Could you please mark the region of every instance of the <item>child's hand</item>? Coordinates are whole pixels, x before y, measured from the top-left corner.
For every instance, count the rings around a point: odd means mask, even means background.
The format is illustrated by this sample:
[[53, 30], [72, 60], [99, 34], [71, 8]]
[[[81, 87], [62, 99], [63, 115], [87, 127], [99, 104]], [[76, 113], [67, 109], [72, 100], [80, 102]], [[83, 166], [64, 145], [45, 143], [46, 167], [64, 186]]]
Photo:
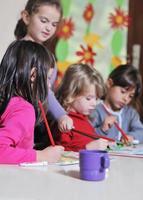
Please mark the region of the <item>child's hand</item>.
[[109, 145], [109, 142], [107, 140], [101, 139], [97, 139], [99, 140], [95, 140], [87, 144], [86, 147], [87, 150], [106, 150], [108, 145]]
[[45, 149], [41, 151], [36, 151], [37, 153], [37, 161], [48, 161], [50, 163], [54, 163], [58, 161], [59, 160], [60, 160], [62, 153], [63, 155], [64, 147], [60, 146], [50, 146]]
[[67, 132], [71, 130], [73, 127], [74, 129], [73, 124], [73, 120], [67, 115], [65, 115], [61, 117], [58, 121], [58, 127], [61, 132]]
[[104, 121], [101, 128], [103, 128], [101, 129], [105, 132], [112, 127], [112, 126], [116, 121], [116, 117], [114, 116], [107, 116]]
[[124, 138], [122, 136], [121, 138], [121, 142], [128, 145], [129, 143], [130, 145], [133, 144], [133, 140], [134, 140], [133, 136], [129, 135], [126, 135], [128, 139], [127, 144]]

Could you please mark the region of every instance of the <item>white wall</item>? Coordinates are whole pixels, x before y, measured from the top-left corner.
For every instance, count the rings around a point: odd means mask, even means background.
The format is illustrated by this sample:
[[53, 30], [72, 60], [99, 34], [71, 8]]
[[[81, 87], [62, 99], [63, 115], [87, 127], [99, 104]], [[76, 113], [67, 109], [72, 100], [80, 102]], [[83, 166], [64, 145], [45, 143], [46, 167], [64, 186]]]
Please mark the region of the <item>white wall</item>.
[[10, 43], [11, 42], [15, 39], [14, 36], [14, 32], [15, 26], [17, 22], [17, 21], [20, 17], [20, 13], [22, 9], [23, 10], [27, 1], [28, 0], [0, 0], [1, 1], [0, 4], [0, 62], [7, 48]]

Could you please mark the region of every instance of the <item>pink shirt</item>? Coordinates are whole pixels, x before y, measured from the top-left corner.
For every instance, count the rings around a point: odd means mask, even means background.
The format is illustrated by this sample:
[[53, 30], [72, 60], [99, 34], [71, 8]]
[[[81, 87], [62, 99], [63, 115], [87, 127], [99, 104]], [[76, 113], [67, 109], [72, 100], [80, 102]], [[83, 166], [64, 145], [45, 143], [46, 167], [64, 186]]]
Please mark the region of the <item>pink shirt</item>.
[[17, 164], [23, 162], [29, 162], [36, 161], [36, 152], [33, 148], [34, 134], [35, 116], [35, 112], [33, 106], [28, 102], [21, 97], [12, 97], [5, 111], [0, 118], [0, 163], [3, 164]]

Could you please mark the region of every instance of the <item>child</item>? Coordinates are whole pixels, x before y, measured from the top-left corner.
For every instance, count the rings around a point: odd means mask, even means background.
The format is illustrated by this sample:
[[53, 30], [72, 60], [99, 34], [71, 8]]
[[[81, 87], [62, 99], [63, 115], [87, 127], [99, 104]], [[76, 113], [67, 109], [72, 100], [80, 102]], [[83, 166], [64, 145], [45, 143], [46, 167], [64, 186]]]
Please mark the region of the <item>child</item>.
[[18, 164], [22, 162], [27, 162], [42, 161], [46, 160], [49, 162], [56, 162], [60, 157], [63, 150], [62, 146], [49, 147], [42, 151], [35, 151], [33, 148], [33, 142], [35, 121], [36, 117], [38, 122], [39, 115], [38, 100], [42, 102], [45, 107], [45, 110], [47, 110], [47, 103], [45, 104], [47, 97], [47, 72], [50, 67], [53, 63], [53, 58], [50, 53], [44, 47], [37, 43], [30, 41], [24, 41], [20, 40], [12, 43], [8, 48], [2, 60], [0, 67], [0, 163], [5, 164]]
[[[21, 14], [21, 18], [18, 22], [15, 29], [15, 35], [17, 39], [30, 40], [43, 44], [47, 47], [49, 47], [53, 46], [52, 42], [51, 42], [54, 37], [59, 26], [62, 15], [62, 8], [59, 0], [28, 0], [24, 10]], [[49, 110], [52, 114], [58, 121], [59, 128], [63, 131], [70, 130], [73, 126], [73, 122], [70, 117], [68, 117], [65, 111], [59, 103], [55, 97], [54, 94], [50, 88], [49, 87], [48, 100]], [[57, 69], [55, 65], [53, 65], [49, 71], [50, 85], [53, 85], [57, 75]]]
[[114, 69], [109, 76], [107, 82], [107, 92], [104, 101], [97, 105], [96, 108], [92, 114], [91, 117], [92, 122], [98, 133], [105, 135], [116, 140], [122, 140], [122, 135], [115, 125], [115, 122], [118, 123], [119, 127], [122, 128], [125, 133], [126, 133], [130, 143], [132, 143], [134, 139], [139, 140], [139, 142], [143, 142], [143, 125], [140, 120], [139, 115], [135, 109], [131, 106], [132, 101], [134, 100], [136, 101], [141, 91], [141, 77], [138, 70], [128, 64], [124, 65], [121, 65]]
[[[57, 92], [57, 96], [61, 104], [65, 109], [68, 113], [68, 114], [73, 120], [76, 131], [77, 130], [88, 133], [94, 136], [94, 129], [88, 119], [88, 116], [95, 107], [96, 103], [96, 99], [102, 95], [103, 91], [103, 82], [101, 77], [99, 73], [94, 69], [85, 64], [72, 64], [67, 70]], [[55, 134], [60, 136], [57, 139], [57, 143], [63, 145], [67, 151], [78, 151], [81, 149], [106, 149], [108, 143], [106, 140], [100, 139], [94, 140], [88, 137], [81, 135], [77, 133], [73, 129], [68, 132], [61, 132], [56, 129], [57, 133]]]

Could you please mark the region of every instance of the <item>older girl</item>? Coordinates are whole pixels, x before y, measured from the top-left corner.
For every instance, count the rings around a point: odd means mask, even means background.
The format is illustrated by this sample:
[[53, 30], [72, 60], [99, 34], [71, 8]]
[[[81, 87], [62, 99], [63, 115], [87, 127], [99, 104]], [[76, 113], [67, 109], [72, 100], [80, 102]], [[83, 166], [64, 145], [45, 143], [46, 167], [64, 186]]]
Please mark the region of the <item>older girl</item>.
[[[17, 39], [28, 40], [34, 41], [41, 44], [45, 45], [48, 48], [52, 48], [53, 45], [52, 40], [56, 34], [56, 32], [59, 26], [62, 16], [62, 8], [59, 0], [28, 0], [24, 10], [21, 13], [21, 18], [18, 22], [15, 29], [15, 35]], [[66, 113], [66, 112], [59, 103], [55, 97], [53, 92], [49, 86], [48, 100], [49, 110], [52, 114], [54, 118], [58, 121], [59, 128], [63, 131], [71, 129], [73, 125], [73, 123], [71, 119]], [[53, 65], [49, 71], [50, 86], [51, 85], [52, 86], [56, 78], [57, 72], [57, 68], [55, 64], [53, 64]]]

